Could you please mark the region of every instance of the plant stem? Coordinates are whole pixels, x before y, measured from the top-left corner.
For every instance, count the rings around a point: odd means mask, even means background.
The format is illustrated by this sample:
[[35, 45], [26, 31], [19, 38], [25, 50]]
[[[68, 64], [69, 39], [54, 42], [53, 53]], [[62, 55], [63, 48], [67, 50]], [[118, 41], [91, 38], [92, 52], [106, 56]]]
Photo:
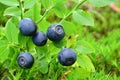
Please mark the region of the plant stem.
[[16, 75], [16, 79], [14, 80], [20, 80], [21, 75], [24, 73], [24, 69], [21, 69], [19, 74], [18, 72]]
[[17, 80], [16, 79], [12, 72], [10, 70], [9, 72], [13, 78], [13, 80]]
[[24, 15], [24, 0], [18, 0], [19, 2], [19, 7], [21, 11], [21, 19], [23, 19]]
[[76, 6], [63, 18], [60, 22], [61, 24], [63, 21], [64, 20], [70, 16], [76, 9], [86, 1], [88, 0], [80, 0]]
[[31, 80], [28, 78], [30, 78], [33, 73], [33, 72], [36, 68], [34, 65], [29, 71], [29, 73], [26, 78], [26, 80]]
[[46, 9], [45, 13], [43, 15], [40, 19], [40, 20], [37, 21], [37, 24], [41, 22], [45, 17], [48, 13], [53, 7], [51, 6], [50, 8]]
[[48, 65], [50, 65], [54, 59], [55, 60], [57, 58], [57, 54], [56, 56], [55, 54], [51, 60]]

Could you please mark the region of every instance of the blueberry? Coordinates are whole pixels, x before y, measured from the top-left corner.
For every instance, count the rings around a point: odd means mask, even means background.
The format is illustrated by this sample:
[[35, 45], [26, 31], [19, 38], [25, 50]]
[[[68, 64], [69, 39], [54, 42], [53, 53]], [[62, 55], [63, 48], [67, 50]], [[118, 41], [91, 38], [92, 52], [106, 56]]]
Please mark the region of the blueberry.
[[61, 24], [53, 24], [48, 28], [47, 33], [47, 37], [52, 41], [59, 41], [64, 38], [65, 34], [64, 30]]
[[23, 68], [31, 68], [34, 62], [34, 57], [28, 52], [23, 52], [18, 56], [17, 61], [19, 66]]
[[65, 48], [61, 50], [58, 55], [58, 60], [60, 63], [61, 64], [64, 66], [69, 66], [75, 63], [76, 59], [76, 53], [70, 48]]
[[42, 33], [44, 32], [38, 31], [33, 35], [32, 39], [33, 43], [37, 46], [44, 46], [45, 45], [47, 41], [47, 37], [46, 34]]
[[37, 31], [37, 27], [35, 23], [32, 19], [29, 18], [25, 18], [21, 20], [19, 24], [19, 28], [21, 33], [25, 36], [31, 36]]

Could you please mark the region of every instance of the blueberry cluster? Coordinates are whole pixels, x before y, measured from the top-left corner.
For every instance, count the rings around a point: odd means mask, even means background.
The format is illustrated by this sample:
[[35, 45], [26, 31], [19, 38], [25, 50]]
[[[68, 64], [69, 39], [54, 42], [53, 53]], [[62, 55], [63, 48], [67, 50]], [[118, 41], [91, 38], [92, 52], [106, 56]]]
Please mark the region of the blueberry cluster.
[[[47, 30], [46, 34], [41, 31], [39, 31], [37, 30], [37, 26], [33, 20], [29, 18], [25, 18], [21, 20], [19, 24], [19, 29], [21, 33], [25, 36], [31, 36], [32, 38], [33, 43], [37, 46], [44, 46], [47, 42], [47, 38], [52, 41], [55, 42], [57, 42], [63, 39], [65, 35], [64, 29], [63, 28], [61, 24], [52, 24]], [[61, 64], [64, 66], [69, 66], [75, 63], [76, 59], [76, 53], [70, 48], [65, 48], [61, 50], [58, 55], [58, 60], [60, 63]], [[19, 66], [25, 68], [31, 68], [34, 62], [34, 59], [32, 55], [28, 52], [22, 52], [18, 57], [17, 59], [18, 63]]]
[[46, 34], [41, 31], [37, 31], [37, 26], [33, 20], [29, 18], [25, 18], [21, 20], [19, 24], [19, 28], [21, 33], [25, 36], [32, 36], [32, 40], [34, 44], [38, 46], [42, 46], [46, 44], [47, 40], [47, 38]]

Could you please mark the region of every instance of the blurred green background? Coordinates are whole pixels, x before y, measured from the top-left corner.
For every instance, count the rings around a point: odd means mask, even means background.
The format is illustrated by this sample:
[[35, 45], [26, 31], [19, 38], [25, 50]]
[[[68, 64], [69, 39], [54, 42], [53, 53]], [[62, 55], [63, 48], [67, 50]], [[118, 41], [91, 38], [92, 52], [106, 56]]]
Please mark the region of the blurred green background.
[[[91, 44], [94, 49], [94, 53], [93, 51], [90, 55], [89, 53], [88, 55], [91, 59], [95, 67], [96, 71], [95, 73], [91, 73], [89, 77], [87, 78], [90, 80], [120, 80], [120, 12], [117, 12], [113, 10], [110, 6], [100, 7], [102, 8], [97, 8], [92, 5], [85, 3], [87, 4], [82, 5], [82, 10], [83, 8], [86, 12], [87, 11], [91, 12], [94, 18], [95, 26], [84, 26], [80, 27], [79, 33], [81, 33], [80, 38], [80, 39], [85, 41], [90, 44]], [[9, 16], [3, 16], [4, 10], [8, 7], [0, 3], [0, 28], [5, 26], [6, 23], [9, 18]], [[57, 19], [55, 15], [52, 15], [51, 17], [47, 19], [50, 22], [54, 21], [58, 21], [60, 20], [58, 17]], [[120, 7], [120, 3], [116, 4], [115, 4], [119, 9]], [[80, 26], [77, 24], [75, 24], [75, 26]], [[71, 8], [71, 7], [72, 6], [68, 7]], [[73, 23], [75, 22], [73, 21], [72, 21]], [[1, 30], [0, 32], [2, 32]]]

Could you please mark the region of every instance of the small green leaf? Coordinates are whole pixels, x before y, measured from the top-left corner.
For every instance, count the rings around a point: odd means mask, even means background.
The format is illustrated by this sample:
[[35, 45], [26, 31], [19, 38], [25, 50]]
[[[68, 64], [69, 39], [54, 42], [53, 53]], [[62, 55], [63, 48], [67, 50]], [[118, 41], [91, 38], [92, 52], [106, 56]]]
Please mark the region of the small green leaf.
[[87, 55], [83, 54], [82, 55], [78, 55], [77, 59], [77, 63], [83, 68], [89, 71], [95, 72], [95, 70], [94, 66], [91, 61], [89, 57]]
[[9, 48], [6, 47], [8, 46], [4, 47], [3, 51], [0, 55], [1, 57], [0, 58], [0, 62], [1, 62], [5, 61], [8, 57], [9, 53]]
[[82, 40], [78, 40], [80, 41], [77, 41], [77, 45], [75, 49], [78, 53], [82, 54], [86, 54], [95, 52], [95, 48], [90, 44], [86, 41]]
[[2, 63], [2, 67], [7, 68], [8, 70], [11, 60], [10, 59], [4, 58], [4, 62]]
[[115, 3], [119, 1], [117, 0], [88, 0], [89, 2], [97, 7], [102, 7], [108, 5], [112, 3]]
[[80, 10], [76, 10], [78, 11], [74, 11], [72, 16], [75, 22], [77, 22], [79, 25], [79, 23], [83, 25], [92, 26], [94, 26], [94, 20], [91, 14], [87, 12]]
[[[37, 0], [24, 0], [24, 5], [25, 9], [29, 9], [29, 8], [33, 7]], [[45, 0], [45, 1], [46, 1], [47, 0]]]
[[5, 35], [5, 28], [4, 27], [0, 27], [0, 39], [2, 39]]
[[18, 28], [15, 26], [16, 25], [11, 22], [11, 19], [9, 19], [5, 26], [6, 33], [5, 36], [7, 37], [8, 41], [14, 43], [18, 43]]
[[2, 53], [7, 46], [8, 45], [7, 41], [3, 40], [0, 40], [0, 55]]
[[[74, 68], [76, 69], [72, 70], [71, 71], [68, 75], [67, 80], [79, 80], [87, 78], [89, 76], [90, 72], [83, 68]], [[74, 76], [73, 77], [73, 75], [74, 75]]]
[[46, 8], [49, 8], [51, 4], [51, 0], [41, 0], [42, 5]]
[[12, 23], [14, 23], [18, 28], [19, 22], [20, 17], [11, 17], [11, 19]]
[[27, 17], [31, 18], [35, 21], [39, 20], [41, 16], [40, 17], [41, 5], [40, 3], [35, 3], [35, 4], [32, 8], [27, 11], [26, 12], [24, 16]]
[[66, 0], [51, 0], [53, 5], [54, 6], [60, 3], [65, 4], [66, 2]]
[[16, 0], [0, 0], [0, 4], [1, 3], [8, 6], [14, 6], [14, 7], [19, 5], [19, 2]]
[[41, 21], [38, 25], [39, 30], [44, 31], [42, 32], [46, 32], [48, 27], [50, 26], [50, 23], [44, 19], [44, 20]]
[[33, 43], [32, 38], [29, 38], [27, 42], [27, 44], [29, 51], [33, 51], [36, 45]]
[[61, 41], [57, 42], [53, 42], [54, 46], [61, 49], [61, 48], [65, 47], [65, 46], [67, 42], [65, 38], [64, 37]]
[[[56, 2], [56, 6], [55, 4], [53, 9], [55, 13], [58, 17], [63, 18], [66, 16], [67, 10], [67, 9], [64, 3], [62, 2], [58, 2], [57, 4]], [[59, 4], [59, 5], [58, 6], [58, 4]]]
[[66, 35], [69, 35], [75, 33], [77, 30], [76, 26], [71, 22], [70, 22], [63, 20], [62, 24], [65, 31]]
[[7, 41], [3, 40], [0, 40], [0, 62], [1, 62], [5, 61], [8, 57], [9, 53], [9, 50]]
[[67, 47], [75, 48], [75, 47], [77, 43], [77, 39], [75, 35], [76, 34], [71, 34], [73, 35], [68, 36], [66, 48]]
[[44, 61], [46, 60], [41, 60], [39, 64], [39, 68], [40, 72], [44, 74], [48, 72], [48, 62]]
[[16, 16], [17, 17], [18, 16], [19, 18], [21, 14], [19, 13], [21, 13], [19, 8], [17, 7], [7, 7], [9, 8], [5, 9], [4, 14], [4, 16], [8, 15], [11, 16]]
[[40, 59], [45, 58], [46, 55], [48, 59], [48, 49], [46, 45], [42, 47], [37, 47], [35, 48], [38, 55], [39, 60]]
[[15, 55], [15, 50], [11, 47], [9, 45], [9, 53], [8, 57], [13, 59], [14, 54], [13, 56], [14, 53]]
[[18, 41], [21, 46], [26, 46], [27, 40], [28, 42], [28, 37], [22, 35], [20, 31], [18, 34]]

